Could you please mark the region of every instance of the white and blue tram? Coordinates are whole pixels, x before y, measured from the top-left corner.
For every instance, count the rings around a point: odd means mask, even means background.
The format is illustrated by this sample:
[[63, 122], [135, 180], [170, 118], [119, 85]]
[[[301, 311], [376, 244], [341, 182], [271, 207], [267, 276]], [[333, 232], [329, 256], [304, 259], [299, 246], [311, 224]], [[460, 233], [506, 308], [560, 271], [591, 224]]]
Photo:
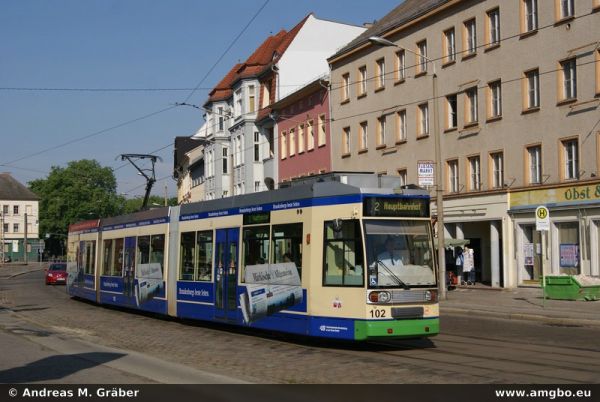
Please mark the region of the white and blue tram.
[[365, 174], [330, 174], [322, 177], [307, 179], [282, 189], [151, 210], [123, 216], [78, 223], [70, 226], [68, 242], [68, 293], [74, 297], [182, 318], [214, 321], [318, 337], [360, 340], [383, 338], [432, 336], [439, 332], [438, 282], [427, 191], [419, 189], [398, 188], [393, 180]]

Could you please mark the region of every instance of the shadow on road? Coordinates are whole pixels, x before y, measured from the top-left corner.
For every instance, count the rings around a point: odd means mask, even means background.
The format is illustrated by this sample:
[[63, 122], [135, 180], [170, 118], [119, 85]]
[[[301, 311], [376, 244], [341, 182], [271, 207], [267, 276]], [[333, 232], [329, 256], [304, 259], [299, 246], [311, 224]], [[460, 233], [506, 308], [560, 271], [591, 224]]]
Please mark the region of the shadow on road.
[[105, 353], [95, 352], [67, 355], [61, 355], [51, 356], [28, 364], [24, 366], [14, 368], [0, 371], [0, 383], [22, 383], [41, 382], [63, 378], [80, 371], [98, 366], [125, 356], [125, 354], [115, 353]]

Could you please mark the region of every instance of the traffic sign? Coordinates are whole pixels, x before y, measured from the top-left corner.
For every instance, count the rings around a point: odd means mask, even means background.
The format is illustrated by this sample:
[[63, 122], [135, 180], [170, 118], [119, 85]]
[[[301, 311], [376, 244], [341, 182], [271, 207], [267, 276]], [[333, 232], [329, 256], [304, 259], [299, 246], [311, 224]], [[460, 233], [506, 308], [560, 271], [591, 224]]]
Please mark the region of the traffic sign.
[[550, 216], [548, 208], [544, 206], [537, 207], [535, 212], [536, 222], [536, 231], [549, 231], [550, 227]]

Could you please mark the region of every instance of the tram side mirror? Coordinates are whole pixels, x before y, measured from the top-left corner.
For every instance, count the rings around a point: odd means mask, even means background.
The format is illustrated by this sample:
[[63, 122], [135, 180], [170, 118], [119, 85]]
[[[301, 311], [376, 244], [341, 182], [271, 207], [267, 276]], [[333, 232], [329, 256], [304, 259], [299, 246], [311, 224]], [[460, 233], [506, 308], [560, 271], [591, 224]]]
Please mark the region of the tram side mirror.
[[337, 218], [333, 220], [333, 230], [338, 233], [342, 231], [343, 223], [342, 219], [338, 218]]

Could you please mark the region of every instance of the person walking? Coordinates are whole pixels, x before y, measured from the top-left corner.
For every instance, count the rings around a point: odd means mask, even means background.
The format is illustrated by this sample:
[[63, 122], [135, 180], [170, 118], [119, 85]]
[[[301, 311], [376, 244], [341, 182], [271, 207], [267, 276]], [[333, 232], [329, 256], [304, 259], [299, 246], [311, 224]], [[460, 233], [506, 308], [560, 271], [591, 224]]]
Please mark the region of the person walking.
[[463, 284], [470, 285], [474, 284], [474, 254], [473, 250], [465, 246], [463, 253]]
[[459, 285], [461, 281], [462, 283], [463, 273], [464, 260], [463, 249], [460, 247], [456, 247], [455, 250], [455, 256], [456, 254], [455, 263], [455, 269], [456, 275], [458, 279]]

